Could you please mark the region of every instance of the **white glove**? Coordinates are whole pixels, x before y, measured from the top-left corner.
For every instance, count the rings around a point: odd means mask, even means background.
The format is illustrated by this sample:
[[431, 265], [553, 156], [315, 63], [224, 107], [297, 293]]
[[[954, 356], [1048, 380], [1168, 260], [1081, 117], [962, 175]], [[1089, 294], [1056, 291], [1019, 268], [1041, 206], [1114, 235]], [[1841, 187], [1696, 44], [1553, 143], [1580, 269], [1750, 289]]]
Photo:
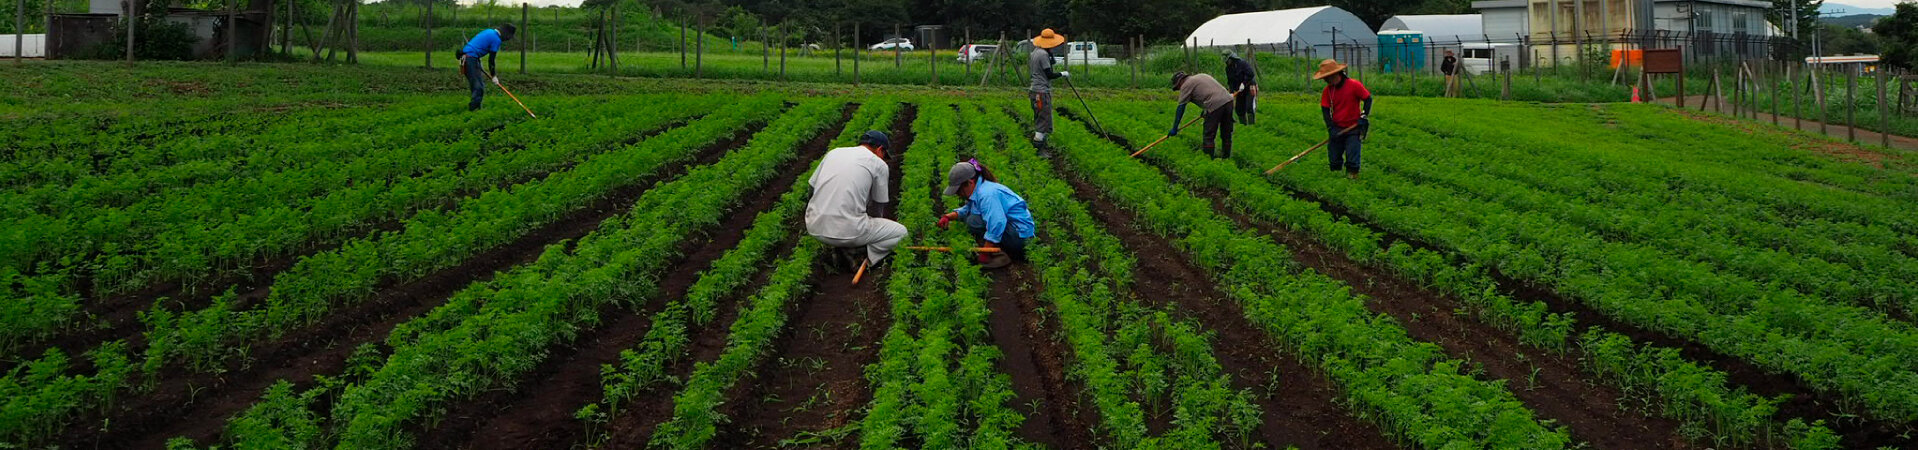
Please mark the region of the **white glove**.
[[498, 80], [497, 76], [493, 76], [492, 78], [491, 76], [491, 81], [496, 84], [499, 84], [499, 80]]
[[1069, 78], [1070, 76], [1070, 72], [1066, 72], [1062, 71], [1060, 74], [1061, 78]]

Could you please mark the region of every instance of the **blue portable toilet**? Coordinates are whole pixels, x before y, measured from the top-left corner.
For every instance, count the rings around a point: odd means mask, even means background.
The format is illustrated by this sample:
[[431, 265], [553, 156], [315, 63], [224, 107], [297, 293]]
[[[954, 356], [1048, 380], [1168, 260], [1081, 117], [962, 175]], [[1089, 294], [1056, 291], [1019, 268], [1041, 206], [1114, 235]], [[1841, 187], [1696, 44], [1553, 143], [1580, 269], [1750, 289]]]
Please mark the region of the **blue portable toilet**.
[[1393, 30], [1378, 32], [1380, 68], [1386, 72], [1409, 71], [1418, 71], [1424, 69], [1426, 57], [1426, 46], [1423, 32], [1406, 30]]

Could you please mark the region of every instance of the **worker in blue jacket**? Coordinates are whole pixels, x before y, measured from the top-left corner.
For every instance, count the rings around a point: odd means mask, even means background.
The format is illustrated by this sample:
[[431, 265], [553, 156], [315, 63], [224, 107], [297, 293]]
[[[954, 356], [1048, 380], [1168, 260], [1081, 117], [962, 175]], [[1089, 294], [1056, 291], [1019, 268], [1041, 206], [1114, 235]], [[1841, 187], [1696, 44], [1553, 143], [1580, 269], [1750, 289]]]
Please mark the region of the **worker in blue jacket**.
[[[463, 72], [468, 82], [471, 93], [471, 100], [469, 104], [469, 112], [480, 108], [485, 89], [484, 84], [489, 78], [488, 74], [497, 74], [496, 57], [504, 42], [512, 40], [517, 30], [512, 24], [505, 24], [499, 27], [481, 31], [467, 42], [458, 54]], [[483, 56], [487, 58], [487, 71], [482, 71], [479, 59]], [[489, 80], [498, 85], [497, 76], [493, 75]]]
[[949, 171], [949, 182], [944, 195], [956, 195], [966, 199], [964, 205], [942, 216], [936, 225], [945, 230], [953, 220], [963, 220], [983, 250], [992, 249], [997, 251], [981, 251], [977, 260], [987, 269], [1003, 268], [1015, 261], [1025, 262], [1027, 243], [1035, 237], [1036, 227], [1025, 200], [1006, 186], [995, 181], [983, 164], [974, 160], [954, 164]]

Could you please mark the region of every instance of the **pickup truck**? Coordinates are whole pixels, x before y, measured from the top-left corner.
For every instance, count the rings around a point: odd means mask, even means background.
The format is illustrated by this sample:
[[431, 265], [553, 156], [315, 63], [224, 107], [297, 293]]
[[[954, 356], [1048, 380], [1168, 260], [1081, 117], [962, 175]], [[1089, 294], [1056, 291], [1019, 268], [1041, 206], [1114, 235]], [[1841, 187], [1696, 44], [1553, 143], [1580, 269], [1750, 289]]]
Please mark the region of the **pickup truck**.
[[1100, 57], [1097, 43], [1089, 41], [1077, 41], [1065, 43], [1065, 57], [1054, 57], [1055, 64], [1066, 65], [1068, 58], [1071, 66], [1084, 65], [1117, 65], [1117, 59]]

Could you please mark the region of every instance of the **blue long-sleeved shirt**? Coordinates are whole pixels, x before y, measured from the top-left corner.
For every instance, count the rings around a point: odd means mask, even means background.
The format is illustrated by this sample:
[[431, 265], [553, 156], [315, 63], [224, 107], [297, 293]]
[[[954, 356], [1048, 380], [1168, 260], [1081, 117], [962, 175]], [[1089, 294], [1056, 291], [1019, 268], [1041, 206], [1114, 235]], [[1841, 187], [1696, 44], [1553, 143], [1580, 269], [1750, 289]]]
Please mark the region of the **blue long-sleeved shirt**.
[[963, 206], [953, 211], [963, 216], [978, 214], [988, 226], [983, 238], [996, 244], [1001, 242], [1008, 224], [1011, 224], [1018, 237], [1028, 239], [1034, 237], [1036, 228], [1032, 217], [1027, 207], [1027, 202], [1004, 185], [984, 179], [980, 179], [972, 194]]
[[474, 57], [491, 55], [498, 52], [502, 44], [502, 40], [499, 33], [496, 29], [486, 29], [477, 34], [465, 44], [462, 50], [462, 54]]

